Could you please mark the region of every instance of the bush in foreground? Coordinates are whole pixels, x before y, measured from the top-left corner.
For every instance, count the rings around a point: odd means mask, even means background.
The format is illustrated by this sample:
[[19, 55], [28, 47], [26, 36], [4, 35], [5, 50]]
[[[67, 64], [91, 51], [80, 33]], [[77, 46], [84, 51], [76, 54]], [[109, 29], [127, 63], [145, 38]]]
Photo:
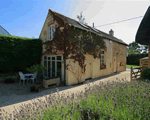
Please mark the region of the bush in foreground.
[[148, 79], [150, 82], [150, 69], [148, 68], [149, 69], [144, 69], [141, 74], [141, 78], [144, 80]]
[[46, 98], [46, 101], [33, 102], [33, 104], [23, 105], [19, 112], [14, 112], [14, 115], [15, 119], [32, 119], [57, 120], [65, 120], [69, 119], [76, 120], [85, 120], [110, 119], [114, 120], [129, 119], [146, 120], [150, 118], [149, 112], [150, 110], [150, 84], [140, 81], [134, 81], [131, 83], [125, 82], [119, 82], [121, 83], [116, 82], [104, 84], [100, 82], [99, 84], [91, 85], [89, 83], [87, 87], [86, 87], [84, 92], [82, 92], [75, 94], [66, 94], [58, 92], [56, 93], [58, 94], [54, 94], [48, 95], [50, 96]]

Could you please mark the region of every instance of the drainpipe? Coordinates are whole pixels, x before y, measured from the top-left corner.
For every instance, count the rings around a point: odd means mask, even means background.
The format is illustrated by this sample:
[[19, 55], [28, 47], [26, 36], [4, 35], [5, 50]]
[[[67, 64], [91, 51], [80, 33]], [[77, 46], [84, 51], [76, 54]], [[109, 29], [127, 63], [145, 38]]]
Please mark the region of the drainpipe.
[[66, 39], [65, 35], [66, 33], [66, 29], [64, 25], [64, 83], [66, 86]]

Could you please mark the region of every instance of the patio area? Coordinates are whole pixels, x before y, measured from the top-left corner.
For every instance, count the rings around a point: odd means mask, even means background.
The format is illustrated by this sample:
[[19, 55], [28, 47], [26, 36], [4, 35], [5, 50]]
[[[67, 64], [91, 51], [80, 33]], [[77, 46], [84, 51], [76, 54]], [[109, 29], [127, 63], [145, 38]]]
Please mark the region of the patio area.
[[[0, 91], [3, 91], [1, 92], [0, 93], [0, 109], [4, 109], [6, 111], [10, 113], [11, 112], [14, 110], [14, 105], [17, 108], [19, 108], [20, 105], [24, 103], [27, 104], [27, 103], [31, 103], [31, 100], [35, 100], [37, 98], [45, 100], [45, 96], [46, 96], [52, 93], [57, 93], [56, 87], [52, 88], [43, 90], [37, 93], [38, 92], [30, 92], [30, 84], [25, 84], [23, 87], [22, 83], [20, 86], [19, 83], [15, 83], [9, 84], [0, 83]], [[130, 82], [130, 71], [128, 70], [120, 73], [116, 73], [108, 76], [106, 76], [99, 78], [93, 79], [89, 81], [91, 85], [98, 83], [101, 81], [106, 82], [110, 82], [116, 79], [116, 78], [121, 79], [126, 77], [128, 82], [129, 80]], [[58, 93], [75, 93], [80, 91], [84, 91], [84, 89], [87, 84], [87, 82], [83, 83], [85, 84], [70, 86], [61, 86], [57, 87], [58, 88], [60, 92]]]
[[[16, 83], [10, 83], [8, 84], [4, 83], [0, 83], [0, 107], [8, 106], [9, 105], [18, 103], [33, 99], [38, 97], [42, 97], [42, 96], [50, 94], [51, 90], [52, 92], [56, 92], [56, 87], [53, 87], [49, 89], [43, 89], [38, 92], [39, 93], [35, 92], [30, 92], [30, 86], [33, 84], [31, 83], [26, 84], [22, 85], [24, 84], [19, 85], [19, 82], [14, 82]], [[72, 88], [71, 86], [62, 86], [64, 87], [59, 86], [59, 90], [62, 90]], [[41, 81], [37, 81], [36, 83], [41, 83]]]

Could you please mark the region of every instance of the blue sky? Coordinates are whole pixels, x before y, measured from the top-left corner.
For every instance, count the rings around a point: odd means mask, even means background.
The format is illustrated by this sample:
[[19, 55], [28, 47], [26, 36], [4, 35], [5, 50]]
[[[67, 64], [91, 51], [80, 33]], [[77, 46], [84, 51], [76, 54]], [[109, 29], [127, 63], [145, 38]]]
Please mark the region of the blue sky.
[[25, 37], [29, 37], [31, 38], [33, 37], [38, 38], [40, 33], [49, 9], [51, 9], [58, 12], [69, 16], [69, 13], [70, 15], [72, 10], [69, 6], [70, 3], [73, 4], [73, 1], [71, 2], [67, 0], [27, 0], [2, 0], [0, 4], [0, 11], [1, 15], [0, 20], [0, 25], [6, 29], [10, 34], [17, 36]]
[[[79, 15], [82, 11], [84, 16], [88, 25], [92, 26], [92, 25], [94, 21], [95, 26], [97, 26], [109, 23], [123, 20], [133, 18], [133, 17], [144, 16], [145, 13], [147, 9], [150, 4], [150, 0], [137, 0], [139, 1], [133, 0], [1, 0], [0, 5], [0, 14], [1, 12], [0, 21], [0, 25], [6, 29], [10, 34], [17, 36], [24, 37], [28, 37], [32, 38], [33, 37], [38, 38], [42, 29], [45, 20], [48, 12], [48, 9], [51, 9], [57, 12], [69, 17], [77, 20], [77, 15]], [[143, 18], [139, 18], [134, 20], [133, 20], [116, 24], [100, 27], [95, 27], [98, 29], [107, 33], [109, 33], [109, 30], [112, 29], [114, 30], [114, 36], [120, 39], [121, 39], [128, 44], [134, 41], [135, 41], [135, 36], [140, 23], [142, 19]]]

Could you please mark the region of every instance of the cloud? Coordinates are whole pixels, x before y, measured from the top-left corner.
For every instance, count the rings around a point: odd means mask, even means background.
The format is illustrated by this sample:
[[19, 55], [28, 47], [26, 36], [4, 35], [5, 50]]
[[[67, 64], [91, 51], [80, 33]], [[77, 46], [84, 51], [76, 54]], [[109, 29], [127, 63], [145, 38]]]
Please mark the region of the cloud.
[[[144, 0], [138, 1], [133, 0], [128, 1], [118, 0], [120, 1], [112, 0], [111, 1], [109, 0], [104, 1], [98, 0], [78, 0], [74, 5], [74, 9], [71, 11], [73, 11], [70, 16], [72, 18], [77, 20], [77, 15], [79, 15], [81, 11], [82, 12], [88, 25], [92, 26], [92, 25], [94, 21], [94, 25], [97, 26], [110, 23], [127, 19], [134, 18], [132, 17], [144, 16], [145, 13], [149, 5], [150, 1], [142, 1]], [[143, 18], [137, 18], [139, 19], [132, 20], [125, 22], [111, 25], [100, 27], [95, 27], [107, 33], [108, 33], [111, 28], [112, 30], [113, 28], [115, 37], [121, 39], [128, 44], [135, 40], [135, 38], [136, 32], [142, 19]]]

